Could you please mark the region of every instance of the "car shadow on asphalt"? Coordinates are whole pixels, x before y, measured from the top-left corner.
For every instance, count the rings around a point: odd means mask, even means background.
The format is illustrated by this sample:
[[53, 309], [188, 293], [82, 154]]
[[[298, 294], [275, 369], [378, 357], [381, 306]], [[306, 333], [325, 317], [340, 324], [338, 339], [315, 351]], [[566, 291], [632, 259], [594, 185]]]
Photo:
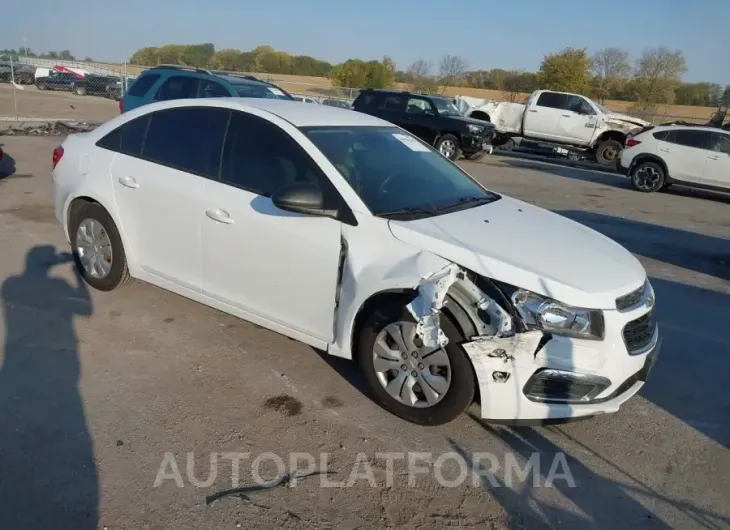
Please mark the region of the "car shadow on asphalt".
[[55, 267], [71, 261], [69, 253], [58, 253], [50, 244], [33, 247], [26, 255], [25, 269], [21, 274], [7, 278], [0, 289], [5, 326], [3, 359], [0, 370], [0, 528], [56, 528], [95, 529], [98, 523], [98, 481], [91, 436], [88, 429], [79, 388], [80, 368], [78, 348], [79, 342], [74, 329], [74, 317], [91, 316], [93, 308], [86, 284], [78, 276], [74, 285], [51, 274]]
[[[649, 277], [656, 294], [655, 312], [664, 341], [662, 353], [641, 393], [645, 397], [677, 418], [725, 447], [730, 447], [730, 425], [727, 421], [730, 410], [730, 395], [720, 389], [730, 388], [730, 332], [727, 327], [730, 320], [730, 291], [722, 292], [658, 277]], [[569, 210], [556, 212], [592, 228], [616, 241], [633, 253], [675, 266], [730, 282], [730, 240], [591, 212]]]
[[[500, 477], [479, 463], [485, 463], [462, 444], [448, 437], [449, 446], [467, 462], [470, 474], [481, 477], [481, 486], [491, 494], [510, 515], [509, 528], [536, 528], [553, 527], [581, 529], [589, 527], [608, 528], [625, 528], [630, 520], [637, 528], [672, 528], [658, 518], [638, 499], [649, 499], [669, 504], [695, 523], [696, 527], [715, 528], [730, 523], [728, 519], [697, 506], [669, 498], [626, 470], [620, 468], [581, 443], [558, 427], [539, 428], [493, 426], [470, 414], [470, 418], [505, 446], [521, 469], [526, 470], [531, 464], [530, 477], [517, 477], [523, 484], [513, 484], [511, 470]], [[621, 483], [598, 473], [576, 456], [569, 454], [549, 438], [564, 437], [566, 442], [579, 445], [582, 454], [588, 453], [621, 477]], [[546, 502], [537, 490], [548, 487], [556, 489], [569, 503]], [[576, 509], [568, 509], [572, 505]]]
[[[514, 168], [526, 169], [548, 173], [561, 177], [604, 185], [621, 189], [633, 190], [627, 178], [618, 174], [585, 168], [562, 166], [557, 163], [502, 157], [500, 161]], [[702, 199], [723, 203], [730, 203], [730, 193], [718, 192], [676, 185], [659, 192], [662, 194]]]

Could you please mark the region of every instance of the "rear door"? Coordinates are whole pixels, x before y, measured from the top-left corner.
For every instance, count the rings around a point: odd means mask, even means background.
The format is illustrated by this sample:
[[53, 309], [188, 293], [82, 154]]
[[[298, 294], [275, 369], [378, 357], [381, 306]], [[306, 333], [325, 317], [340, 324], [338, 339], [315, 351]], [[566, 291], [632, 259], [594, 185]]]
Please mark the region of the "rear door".
[[385, 93], [382, 97], [376, 110], [373, 114], [385, 120], [405, 128], [405, 122], [404, 118], [407, 104], [407, 99], [405, 95], [393, 93]]
[[202, 283], [200, 231], [205, 209], [206, 179], [217, 177], [223, 138], [229, 115], [229, 110], [213, 107], [183, 107], [163, 110], [143, 116], [125, 125], [121, 140], [120, 154], [115, 157], [111, 170], [117, 206], [123, 229], [134, 247], [135, 255], [142, 269], [149, 273], [182, 286], [200, 292]]
[[669, 131], [662, 141], [661, 139], [657, 146], [657, 154], [666, 162], [670, 177], [682, 181], [692, 183], [702, 183], [705, 166], [709, 155], [710, 133], [707, 129], [677, 128]]
[[710, 143], [704, 170], [703, 173], [703, 180], [706, 185], [717, 186], [725, 188], [730, 188], [730, 132], [714, 131], [710, 133]]
[[562, 115], [566, 112], [568, 104], [568, 98], [566, 94], [546, 91], [540, 94], [534, 102], [530, 102], [529, 106], [525, 109], [524, 126], [524, 135], [528, 137], [546, 140], [565, 140], [559, 133], [559, 123]]

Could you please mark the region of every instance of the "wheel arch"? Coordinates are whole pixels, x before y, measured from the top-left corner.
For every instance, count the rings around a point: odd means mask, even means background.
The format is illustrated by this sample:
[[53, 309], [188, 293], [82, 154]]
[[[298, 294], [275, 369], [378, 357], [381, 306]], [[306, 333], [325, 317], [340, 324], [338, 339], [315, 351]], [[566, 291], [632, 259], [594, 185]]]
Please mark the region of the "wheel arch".
[[630, 176], [636, 166], [642, 163], [647, 162], [653, 162], [657, 164], [661, 167], [664, 172], [665, 182], [670, 182], [670, 177], [668, 167], [662, 158], [654, 154], [648, 153], [644, 153], [636, 156], [629, 167], [628, 174]]
[[471, 118], [489, 122], [491, 123], [491, 118], [489, 114], [484, 111], [479, 110], [475, 110], [468, 116]]
[[593, 145], [596, 149], [599, 145], [608, 140], [616, 140], [623, 146], [625, 143], [627, 136], [626, 134], [620, 131], [614, 130], [610, 130], [604, 132], [597, 137]]

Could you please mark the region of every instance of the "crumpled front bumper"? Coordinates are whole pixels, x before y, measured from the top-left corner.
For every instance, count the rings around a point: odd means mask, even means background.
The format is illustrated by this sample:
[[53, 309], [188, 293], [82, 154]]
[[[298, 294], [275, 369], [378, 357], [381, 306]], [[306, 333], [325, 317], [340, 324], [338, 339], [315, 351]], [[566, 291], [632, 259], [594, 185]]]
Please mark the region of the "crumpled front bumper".
[[[651, 348], [639, 355], [630, 355], [624, 346], [611, 341], [587, 341], [555, 336], [548, 338], [540, 331], [533, 331], [503, 338], [483, 337], [463, 345], [473, 364], [480, 389], [482, 418], [506, 422], [577, 418], [615, 412], [641, 389], [655, 362], [661, 348], [661, 340], [657, 329]], [[533, 376], [543, 370], [575, 377], [575, 380], [604, 381], [604, 386], [596, 394], [585, 400], [553, 399], [537, 399], [531, 393]]]

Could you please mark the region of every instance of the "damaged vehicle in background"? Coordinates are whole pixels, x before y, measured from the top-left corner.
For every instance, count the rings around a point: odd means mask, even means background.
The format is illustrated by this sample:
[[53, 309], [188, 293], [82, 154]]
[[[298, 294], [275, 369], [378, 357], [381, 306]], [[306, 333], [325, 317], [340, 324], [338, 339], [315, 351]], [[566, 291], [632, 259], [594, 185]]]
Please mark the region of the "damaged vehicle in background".
[[649, 125], [646, 121], [630, 116], [613, 112], [583, 95], [545, 90], [537, 90], [530, 95], [525, 103], [501, 102], [462, 96], [455, 97], [456, 105], [465, 116], [493, 123], [496, 127], [498, 135], [493, 142], [494, 147], [515, 145], [515, 140], [525, 139], [529, 142], [592, 155], [600, 165], [611, 165], [616, 163], [629, 133], [637, 128]]
[[659, 352], [659, 333], [653, 313], [654, 292], [639, 261], [623, 247], [593, 230], [558, 215], [489, 190], [427, 144], [398, 127], [368, 114], [281, 100], [231, 98], [169, 101], [142, 106], [109, 121], [89, 133], [70, 135], [53, 153], [54, 211], [71, 246], [81, 275], [91, 286], [107, 292], [137, 278], [257, 324], [358, 364], [377, 402], [394, 414], [413, 423], [433, 425], [451, 421], [477, 400], [484, 419], [506, 421], [580, 417], [614, 412], [640, 389]]

